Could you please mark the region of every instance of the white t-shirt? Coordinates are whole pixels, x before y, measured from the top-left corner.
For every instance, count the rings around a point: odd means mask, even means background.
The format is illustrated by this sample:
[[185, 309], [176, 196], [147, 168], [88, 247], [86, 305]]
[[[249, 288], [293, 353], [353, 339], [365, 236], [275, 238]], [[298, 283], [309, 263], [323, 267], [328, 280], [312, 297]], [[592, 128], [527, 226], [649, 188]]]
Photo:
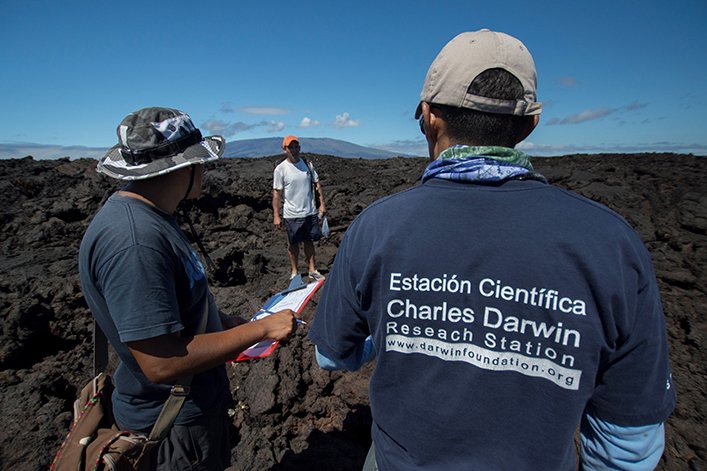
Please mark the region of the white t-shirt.
[[[286, 159], [277, 166], [274, 171], [274, 179], [273, 188], [276, 190], [283, 190], [283, 217], [288, 219], [306, 217], [317, 213], [317, 209], [315, 206], [312, 191], [312, 186], [307, 166], [300, 157], [294, 165]], [[311, 172], [314, 183], [319, 181], [317, 173], [312, 167]]]

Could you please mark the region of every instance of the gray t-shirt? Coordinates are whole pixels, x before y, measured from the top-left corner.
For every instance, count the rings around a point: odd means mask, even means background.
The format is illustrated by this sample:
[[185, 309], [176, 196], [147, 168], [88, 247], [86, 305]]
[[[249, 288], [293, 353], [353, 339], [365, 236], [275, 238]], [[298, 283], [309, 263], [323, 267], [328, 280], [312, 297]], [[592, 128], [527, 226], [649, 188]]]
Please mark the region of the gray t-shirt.
[[[82, 288], [89, 308], [121, 360], [114, 377], [116, 388], [112, 398], [115, 417], [122, 426], [134, 430], [143, 430], [152, 426], [169, 394], [170, 385], [152, 383], [145, 376], [127, 347], [127, 342], [147, 339], [180, 331], [186, 336], [195, 333], [206, 301], [210, 304], [206, 332], [222, 331], [217, 307], [210, 292], [201, 262], [173, 217], [135, 198], [112, 195], [94, 218], [84, 236], [79, 253], [79, 269]], [[175, 423], [182, 424], [191, 422], [213, 407], [221, 405], [229, 390], [225, 368], [221, 366], [195, 375], [192, 381], [190, 394]]]

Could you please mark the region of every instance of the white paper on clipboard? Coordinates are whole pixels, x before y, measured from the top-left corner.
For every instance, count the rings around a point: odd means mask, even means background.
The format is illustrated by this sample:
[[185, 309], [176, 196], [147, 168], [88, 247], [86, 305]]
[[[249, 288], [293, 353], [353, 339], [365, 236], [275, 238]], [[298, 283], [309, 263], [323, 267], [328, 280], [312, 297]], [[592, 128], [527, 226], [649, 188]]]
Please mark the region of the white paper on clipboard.
[[[299, 315], [316, 290], [326, 281], [322, 279], [312, 283], [289, 289], [273, 295], [251, 319], [251, 321], [261, 319], [281, 310], [290, 309]], [[271, 340], [264, 340], [253, 345], [241, 353], [235, 360], [240, 361], [268, 356], [275, 348], [279, 342]]]

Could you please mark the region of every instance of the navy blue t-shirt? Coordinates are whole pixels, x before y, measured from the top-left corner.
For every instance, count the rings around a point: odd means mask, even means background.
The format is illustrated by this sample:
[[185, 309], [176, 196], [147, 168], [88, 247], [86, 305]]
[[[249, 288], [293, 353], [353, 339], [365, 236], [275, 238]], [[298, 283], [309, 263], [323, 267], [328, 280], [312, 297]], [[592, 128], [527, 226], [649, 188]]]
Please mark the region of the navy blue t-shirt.
[[535, 181], [510, 181], [500, 185], [475, 184], [432, 179], [422, 185], [378, 201], [362, 212], [347, 230], [326, 283], [309, 336], [324, 355], [336, 360], [345, 358], [371, 333], [379, 356], [369, 385], [376, 456], [381, 470], [520, 469], [568, 470], [577, 468], [573, 436], [585, 412], [612, 423], [629, 426], [659, 423], [667, 419], [676, 401], [670, 377], [665, 326], [659, 294], [648, 251], [626, 221], [608, 208], [565, 190]]
[[[171, 385], [151, 383], [145, 376], [127, 347], [126, 342], [142, 340], [176, 332], [191, 335], [195, 333], [207, 299], [209, 308], [206, 332], [222, 331], [217, 307], [210, 292], [201, 262], [173, 217], [139, 200], [113, 194], [94, 218], [83, 237], [79, 257], [79, 267], [82, 289], [91, 312], [121, 360], [114, 375], [116, 388], [112, 398], [115, 416], [121, 425], [132, 430], [143, 430], [152, 426], [169, 394]], [[212, 408], [222, 404], [229, 390], [225, 368], [221, 366], [195, 375], [192, 380], [190, 393], [175, 423], [185, 425]]]

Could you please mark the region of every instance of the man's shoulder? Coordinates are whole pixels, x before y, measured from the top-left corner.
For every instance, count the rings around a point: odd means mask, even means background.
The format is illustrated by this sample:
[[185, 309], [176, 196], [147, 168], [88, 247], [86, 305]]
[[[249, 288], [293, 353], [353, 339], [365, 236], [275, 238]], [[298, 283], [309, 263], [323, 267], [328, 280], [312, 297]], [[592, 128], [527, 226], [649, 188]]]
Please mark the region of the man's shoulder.
[[422, 194], [425, 190], [424, 186], [416, 183], [415, 185], [406, 189], [395, 192], [381, 198], [373, 202], [368, 208], [375, 208], [380, 207], [383, 209], [394, 207], [394, 206], [407, 204], [411, 200], [422, 197], [427, 197]]
[[127, 204], [116, 197], [116, 195], [111, 195], [94, 215], [87, 229], [87, 235], [96, 232], [101, 232], [106, 227], [123, 225], [128, 217], [129, 210]]
[[288, 160], [286, 159], [284, 159], [281, 161], [275, 166], [274, 171], [281, 171], [286, 167]]
[[96, 215], [96, 218], [103, 218], [107, 223], [118, 224], [119, 222], [114, 219], [126, 218], [134, 222], [140, 220], [154, 220], [166, 224], [174, 218], [146, 203], [135, 198], [124, 196], [112, 195], [106, 202]]
[[149, 248], [162, 248], [171, 246], [171, 240], [178, 236], [178, 230], [173, 219], [161, 214], [155, 209], [139, 201], [127, 197], [119, 198], [111, 197], [94, 217], [84, 235], [83, 242], [93, 241], [93, 243], [104, 244], [118, 250], [133, 246], [141, 246]]
[[283, 171], [283, 172], [294, 169], [300, 169], [304, 170], [309, 166], [304, 162], [306, 162], [301, 156], [297, 162], [293, 163], [287, 158], [284, 159], [275, 166], [275, 170]]
[[356, 218], [357, 221], [364, 221], [370, 219], [386, 218], [392, 215], [398, 215], [402, 211], [415, 210], [416, 205], [412, 201], [420, 196], [421, 188], [420, 184], [415, 186], [383, 197], [375, 201], [361, 211]]
[[571, 209], [575, 215], [601, 220], [606, 224], [613, 224], [619, 227], [626, 227], [633, 230], [632, 226], [628, 222], [623, 216], [608, 206], [602, 203], [568, 189], [553, 185], [548, 185], [555, 196], [554, 200], [547, 200], [547, 204], [552, 204], [551, 201], [558, 203]]

